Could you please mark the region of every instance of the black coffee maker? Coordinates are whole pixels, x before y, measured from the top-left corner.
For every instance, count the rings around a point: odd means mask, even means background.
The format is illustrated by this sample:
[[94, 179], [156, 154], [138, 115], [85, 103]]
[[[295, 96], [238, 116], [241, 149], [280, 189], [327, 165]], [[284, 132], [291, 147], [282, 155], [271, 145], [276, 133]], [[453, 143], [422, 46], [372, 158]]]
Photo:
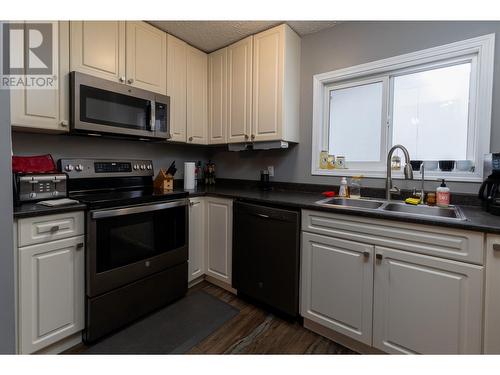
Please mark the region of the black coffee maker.
[[500, 215], [500, 153], [485, 154], [483, 174], [486, 177], [480, 188], [478, 195], [484, 209], [494, 215]]

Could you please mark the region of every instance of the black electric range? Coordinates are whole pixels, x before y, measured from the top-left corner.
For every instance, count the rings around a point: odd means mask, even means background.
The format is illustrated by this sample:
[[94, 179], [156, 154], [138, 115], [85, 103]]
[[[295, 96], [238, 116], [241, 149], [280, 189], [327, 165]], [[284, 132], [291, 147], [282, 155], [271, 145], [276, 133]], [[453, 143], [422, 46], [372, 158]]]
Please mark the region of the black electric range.
[[188, 192], [154, 193], [153, 188], [153, 163], [149, 160], [62, 159], [58, 161], [59, 168], [68, 175], [68, 196], [86, 204], [86, 328], [84, 332], [84, 341], [90, 343], [127, 325], [141, 317], [185, 295], [187, 291], [188, 269]]

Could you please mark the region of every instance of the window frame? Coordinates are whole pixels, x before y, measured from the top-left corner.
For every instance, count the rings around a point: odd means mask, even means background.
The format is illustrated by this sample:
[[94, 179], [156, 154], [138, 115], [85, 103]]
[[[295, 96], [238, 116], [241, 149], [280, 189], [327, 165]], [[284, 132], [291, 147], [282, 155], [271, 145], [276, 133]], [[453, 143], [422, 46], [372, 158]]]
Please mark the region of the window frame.
[[[475, 172], [450, 172], [432, 171], [426, 172], [426, 180], [435, 180], [440, 177], [451, 181], [478, 182], [483, 181], [483, 157], [490, 149], [491, 119], [495, 33], [389, 58], [325, 73], [313, 75], [313, 114], [311, 174], [327, 176], [353, 176], [362, 174], [366, 177], [384, 178], [386, 174], [385, 160], [389, 147], [392, 143], [392, 129], [393, 77], [439, 67], [454, 65], [467, 61], [471, 62], [471, 70], [467, 152], [473, 155], [475, 163]], [[384, 97], [386, 122], [385, 133], [381, 139], [381, 148], [384, 142], [386, 150], [382, 149], [382, 167], [373, 168], [373, 162], [361, 163], [353, 163], [349, 169], [323, 169], [319, 168], [320, 151], [328, 144], [329, 120], [329, 87], [340, 87], [344, 84], [356, 86], [362, 81], [388, 79], [388, 84], [384, 86]], [[403, 173], [395, 172], [393, 178], [404, 178]], [[416, 172], [414, 177], [419, 178], [420, 174]]]

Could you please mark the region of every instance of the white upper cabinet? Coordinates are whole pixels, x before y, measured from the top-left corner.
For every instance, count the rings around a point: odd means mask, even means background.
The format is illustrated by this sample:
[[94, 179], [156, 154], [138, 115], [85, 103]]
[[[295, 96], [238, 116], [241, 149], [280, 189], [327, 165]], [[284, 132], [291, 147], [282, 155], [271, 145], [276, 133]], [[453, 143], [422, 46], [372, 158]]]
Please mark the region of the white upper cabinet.
[[186, 128], [187, 134], [187, 142], [194, 144], [207, 144], [208, 138], [208, 107], [207, 109], [208, 102], [207, 98], [208, 92], [207, 86], [208, 82], [207, 70], [208, 61], [207, 54], [190, 46], [187, 46], [187, 119], [187, 124]]
[[373, 346], [386, 352], [402, 354], [420, 353], [425, 354], [481, 354], [482, 341], [483, 267], [434, 257], [381, 247], [375, 247], [376, 257], [375, 263], [374, 292]]
[[227, 126], [227, 143], [236, 143], [248, 141], [251, 133], [252, 109], [252, 54], [253, 36], [251, 36], [227, 47]]
[[68, 59], [69, 51], [69, 34], [67, 21], [52, 22], [53, 27], [52, 40], [53, 45], [56, 52], [53, 62], [53, 68], [58, 74], [54, 89], [16, 89], [10, 90], [11, 104], [10, 102], [11, 114], [11, 124], [15, 130], [23, 130], [53, 132], [67, 132], [69, 123], [69, 101], [68, 97], [69, 83], [69, 63]]
[[125, 82], [125, 47], [126, 34], [125, 27], [125, 21], [70, 21], [70, 71], [77, 71], [117, 82]]
[[144, 22], [136, 21], [71, 21], [70, 54], [70, 71], [77, 71], [105, 79], [125, 84], [166, 95], [166, 50], [167, 46], [166, 33]]
[[171, 141], [186, 142], [186, 91], [187, 75], [187, 44], [181, 40], [171, 35], [167, 35], [167, 94], [170, 98], [170, 127]]
[[253, 40], [253, 104], [252, 129], [251, 140], [256, 141], [284, 140], [298, 143], [299, 137], [300, 53], [300, 38], [288, 25], [284, 24], [254, 35]]
[[152, 91], [164, 95], [166, 94], [166, 75], [167, 71], [166, 64], [166, 60], [167, 56], [166, 51], [167, 48], [166, 33], [144, 22], [131, 21], [127, 21], [126, 28], [126, 70], [127, 84], [146, 90]]
[[220, 144], [227, 143], [227, 55], [228, 49], [224, 48], [212, 53], [208, 57], [208, 144]]

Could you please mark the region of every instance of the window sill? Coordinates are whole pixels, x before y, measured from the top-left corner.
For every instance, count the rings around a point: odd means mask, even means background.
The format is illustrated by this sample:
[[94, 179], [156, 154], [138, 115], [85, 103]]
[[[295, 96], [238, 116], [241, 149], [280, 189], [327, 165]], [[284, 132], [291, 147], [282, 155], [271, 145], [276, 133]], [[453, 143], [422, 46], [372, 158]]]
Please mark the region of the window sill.
[[[312, 175], [338, 177], [345, 177], [362, 176], [365, 178], [386, 178], [386, 170], [374, 170], [344, 169], [318, 169], [320, 168], [312, 170]], [[481, 183], [483, 180], [478, 174], [454, 171], [450, 172], [434, 171], [425, 171], [425, 181], [437, 181], [443, 179], [452, 182], [477, 183]], [[393, 171], [392, 176], [393, 179], [404, 179], [404, 176], [402, 172]], [[420, 180], [421, 178], [420, 172], [414, 171], [414, 180]]]

